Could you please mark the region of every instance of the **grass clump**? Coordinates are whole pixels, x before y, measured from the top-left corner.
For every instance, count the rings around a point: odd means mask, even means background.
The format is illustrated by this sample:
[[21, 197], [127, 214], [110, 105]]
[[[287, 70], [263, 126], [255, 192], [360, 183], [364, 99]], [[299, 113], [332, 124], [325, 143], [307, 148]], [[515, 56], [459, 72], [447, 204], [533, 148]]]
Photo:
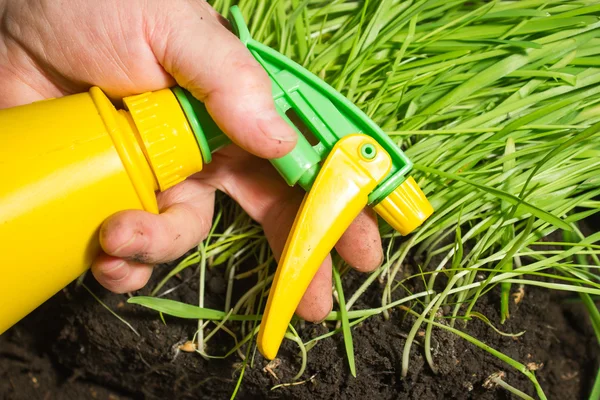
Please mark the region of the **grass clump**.
[[[514, 367], [530, 379], [539, 398], [546, 397], [532, 370], [465, 333], [457, 322], [477, 318], [492, 323], [475, 310], [479, 299], [499, 285], [501, 323], [509, 319], [513, 285], [532, 285], [581, 295], [598, 334], [597, 297], [600, 293], [598, 262], [600, 232], [585, 236], [581, 231], [581, 222], [599, 211], [600, 200], [600, 5], [598, 1], [527, 0], [521, 1], [396, 0], [362, 1], [281, 0], [270, 2], [239, 0], [254, 38], [290, 57], [328, 82], [361, 108], [400, 145], [415, 164], [414, 175], [436, 209], [435, 214], [416, 232], [404, 239], [383, 225], [380, 232], [390, 245], [383, 265], [367, 277], [354, 293], [342, 293], [341, 283], [347, 269], [339, 263], [334, 276], [342, 310], [332, 312], [327, 319], [341, 321], [341, 326], [302, 345], [302, 362], [306, 364], [306, 353], [321, 339], [339, 332], [344, 334], [349, 365], [354, 365], [350, 327], [371, 316], [402, 306], [416, 317], [405, 345], [402, 372], [406, 374], [414, 334], [425, 324], [425, 343], [429, 344], [435, 328], [453, 332]], [[217, 321], [227, 317], [227, 325], [236, 324], [237, 349], [252, 341], [272, 276], [273, 258], [259, 227], [228, 201], [221, 203], [218, 216], [223, 232], [213, 232], [201, 251], [190, 254], [167, 278], [185, 268], [205, 263], [206, 268], [223, 268], [228, 281], [227, 304], [222, 312], [160, 299], [170, 293], [162, 290], [165, 280], [153, 291], [154, 298], [134, 298], [129, 300], [178, 317]], [[363, 310], [351, 309], [376, 279], [384, 283], [379, 307]], [[234, 281], [251, 279], [256, 283], [233, 305], [232, 291]], [[213, 6], [225, 13], [232, 1], [216, 0]], [[253, 260], [256, 268], [239, 273], [240, 263]], [[568, 232], [562, 241], [548, 241], [549, 234]], [[425, 345], [426, 360], [435, 372], [435, 361]], [[416, 271], [403, 271], [414, 260], [422, 260]], [[600, 394], [600, 374], [590, 396]], [[299, 337], [291, 326], [287, 337], [297, 342]], [[439, 319], [439, 309], [449, 307], [452, 312]], [[421, 281], [423, 288], [416, 291], [415, 281]]]

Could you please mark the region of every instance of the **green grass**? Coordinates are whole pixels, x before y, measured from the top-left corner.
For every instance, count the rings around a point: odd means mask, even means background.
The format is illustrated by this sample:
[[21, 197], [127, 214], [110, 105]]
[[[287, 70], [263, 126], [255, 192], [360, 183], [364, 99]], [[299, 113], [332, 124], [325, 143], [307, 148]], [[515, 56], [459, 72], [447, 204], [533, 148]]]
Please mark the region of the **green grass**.
[[[351, 329], [366, 319], [404, 306], [416, 318], [405, 344], [402, 373], [410, 372], [409, 353], [417, 330], [425, 328], [425, 359], [435, 372], [436, 366], [429, 344], [436, 330], [446, 330], [464, 338], [526, 375], [532, 382], [531, 392], [544, 399], [544, 391], [531, 370], [461, 330], [464, 325], [455, 322], [488, 318], [477, 311], [478, 301], [496, 286], [500, 285], [499, 321], [486, 321], [490, 326], [510, 319], [511, 293], [515, 284], [565, 291], [582, 298], [598, 335], [598, 311], [593, 299], [600, 294], [598, 261], [600, 234], [581, 235], [580, 222], [600, 210], [600, 3], [594, 0], [455, 1], [451, 0], [375, 1], [280, 0], [271, 2], [240, 0], [240, 6], [256, 39], [292, 58], [342, 92], [378, 123], [415, 163], [414, 176], [437, 211], [419, 230], [404, 239], [382, 224], [381, 232], [388, 245], [384, 264], [368, 276], [354, 293], [342, 293], [341, 283], [348, 268], [337, 264], [335, 284], [341, 309], [331, 312], [327, 321], [341, 321], [341, 328], [330, 324], [331, 332], [302, 344], [292, 327], [286, 337], [298, 344], [304, 364], [307, 352], [324, 338], [342, 332], [351, 373], [355, 374]], [[218, 220], [223, 228], [204, 243], [205, 257], [198, 251], [186, 258], [153, 291], [154, 298], [135, 298], [131, 301], [177, 317], [211, 321], [228, 320], [219, 329], [235, 325], [238, 344], [231, 354], [252, 342], [272, 276], [273, 259], [261, 229], [234, 205], [224, 200], [218, 204]], [[220, 268], [228, 282], [226, 306], [222, 311], [168, 301], [164, 283], [183, 269], [202, 264], [207, 268]], [[384, 283], [380, 304], [370, 309], [352, 309], [376, 280]], [[244, 279], [250, 288], [234, 303], [233, 284]], [[562, 242], [552, 239], [553, 251], [543, 247], [552, 233], [570, 232]], [[221, 0], [212, 1], [218, 10], [225, 10], [234, 2]], [[589, 399], [600, 396], [600, 376]], [[452, 313], [440, 319], [438, 311], [449, 306]], [[238, 271], [243, 262], [256, 266], [249, 271]]]
[[339, 271], [336, 266], [333, 266], [333, 272], [334, 284], [340, 309], [340, 314], [345, 346], [346, 353], [350, 371], [353, 377], [356, 377], [356, 370], [354, 356], [354, 349], [353, 342], [347, 310]]

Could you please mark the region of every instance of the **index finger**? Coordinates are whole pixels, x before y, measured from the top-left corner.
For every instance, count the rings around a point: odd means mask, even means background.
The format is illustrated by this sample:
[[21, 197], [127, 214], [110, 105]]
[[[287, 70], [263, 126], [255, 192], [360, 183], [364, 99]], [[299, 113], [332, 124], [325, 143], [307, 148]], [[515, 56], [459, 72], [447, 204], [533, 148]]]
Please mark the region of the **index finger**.
[[297, 140], [297, 135], [293, 128], [285, 122], [276, 110], [272, 94], [272, 84], [266, 72], [254, 58], [242, 42], [214, 17], [209, 5], [204, 2], [189, 2], [195, 15], [190, 19], [189, 10], [166, 13], [164, 26], [154, 22], [161, 28], [154, 30], [149, 42], [158, 60], [168, 73], [174, 77], [179, 85], [189, 90], [196, 98], [205, 103], [207, 110], [221, 130], [242, 148], [260, 157], [272, 159], [282, 157], [293, 149]]

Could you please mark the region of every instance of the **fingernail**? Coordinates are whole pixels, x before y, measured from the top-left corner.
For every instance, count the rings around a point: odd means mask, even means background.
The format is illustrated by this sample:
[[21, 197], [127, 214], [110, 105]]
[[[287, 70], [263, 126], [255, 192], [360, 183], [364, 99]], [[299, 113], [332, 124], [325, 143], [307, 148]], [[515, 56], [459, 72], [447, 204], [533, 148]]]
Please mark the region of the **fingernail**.
[[276, 111], [269, 111], [259, 119], [259, 126], [263, 133], [269, 138], [283, 142], [295, 142], [297, 139], [297, 135], [293, 129], [286, 123]]
[[129, 240], [118, 247], [110, 254], [117, 257], [125, 257], [131, 255], [131, 250], [134, 250], [136, 253], [144, 249], [146, 242], [145, 236], [142, 232], [136, 231], [133, 235]]
[[124, 279], [128, 274], [128, 269], [124, 267], [126, 266], [126, 262], [125, 261], [121, 261], [121, 262], [111, 268], [102, 271], [103, 275], [108, 279], [112, 281], [118, 281]]

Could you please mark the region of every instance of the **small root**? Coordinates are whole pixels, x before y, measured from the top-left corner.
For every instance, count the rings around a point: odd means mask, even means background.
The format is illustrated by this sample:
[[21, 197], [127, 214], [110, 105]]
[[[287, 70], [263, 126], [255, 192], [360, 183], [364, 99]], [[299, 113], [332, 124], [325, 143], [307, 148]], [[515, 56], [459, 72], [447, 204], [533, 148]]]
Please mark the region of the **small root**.
[[317, 374], [315, 374], [308, 378], [307, 380], [295, 382], [285, 383], [279, 384], [272, 387], [271, 390], [273, 390], [284, 387], [295, 386], [305, 384], [309, 382], [313, 382]]
[[526, 364], [527, 369], [531, 371], [535, 371], [541, 369], [544, 365], [543, 363], [539, 363], [531, 362]]
[[567, 372], [561, 375], [561, 379], [567, 381], [569, 381], [579, 376], [578, 372], [574, 371], [570, 371], [572, 372]]
[[279, 379], [274, 370], [275, 369], [281, 364], [281, 360], [277, 358], [275, 358], [275, 359], [271, 361], [263, 368], [263, 372], [268, 373], [276, 380], [279, 381]]
[[505, 376], [505, 372], [500, 371], [490, 375], [484, 382], [482, 386], [486, 389], [491, 389], [495, 388], [498, 384], [498, 380], [502, 380]]
[[524, 285], [520, 285], [516, 293], [513, 293], [512, 295], [515, 305], [518, 305], [523, 299], [525, 295], [525, 292]]

